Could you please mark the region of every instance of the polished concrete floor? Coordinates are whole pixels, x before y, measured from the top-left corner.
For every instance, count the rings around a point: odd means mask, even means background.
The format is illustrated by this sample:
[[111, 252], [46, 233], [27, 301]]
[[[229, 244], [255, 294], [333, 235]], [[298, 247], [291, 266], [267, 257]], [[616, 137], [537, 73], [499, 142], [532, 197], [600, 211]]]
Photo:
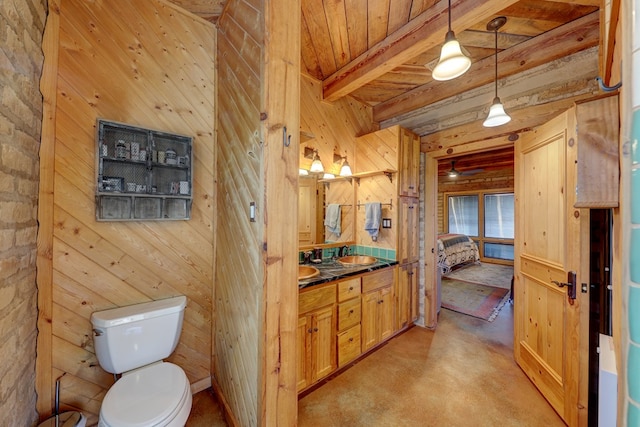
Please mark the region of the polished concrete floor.
[[[437, 332], [415, 327], [393, 339], [375, 352], [299, 400], [299, 426], [397, 427], [402, 426], [531, 426], [565, 426], [562, 421], [514, 362], [512, 352], [513, 320], [513, 306], [506, 305], [493, 323], [443, 309], [440, 314]], [[194, 396], [193, 412], [186, 426], [225, 426], [214, 396], [208, 390]]]

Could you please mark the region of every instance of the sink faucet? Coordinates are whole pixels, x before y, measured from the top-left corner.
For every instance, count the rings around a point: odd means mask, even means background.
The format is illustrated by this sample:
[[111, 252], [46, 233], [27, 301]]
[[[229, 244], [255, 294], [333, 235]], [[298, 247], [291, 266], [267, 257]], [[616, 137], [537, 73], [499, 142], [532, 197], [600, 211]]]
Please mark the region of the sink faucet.
[[349, 247], [346, 245], [339, 249], [339, 255], [340, 257], [345, 256], [347, 256], [349, 252]]
[[311, 262], [311, 258], [313, 254], [313, 252], [311, 251], [306, 251], [308, 252], [304, 252], [304, 259], [303, 263], [305, 264], [309, 264]]

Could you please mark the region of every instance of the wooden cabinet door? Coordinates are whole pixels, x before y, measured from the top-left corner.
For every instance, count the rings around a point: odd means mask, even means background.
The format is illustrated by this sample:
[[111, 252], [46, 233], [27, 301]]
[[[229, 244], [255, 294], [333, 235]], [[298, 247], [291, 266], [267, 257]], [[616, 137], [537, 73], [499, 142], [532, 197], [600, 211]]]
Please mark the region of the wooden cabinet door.
[[313, 383], [327, 375], [336, 369], [336, 348], [335, 337], [336, 327], [334, 311], [335, 311], [334, 305], [317, 311], [312, 314], [311, 355], [312, 370], [311, 381]]
[[401, 264], [418, 261], [419, 257], [418, 222], [419, 199], [408, 197], [399, 197], [399, 203], [400, 207], [398, 221], [398, 259]]
[[401, 128], [399, 138], [399, 171], [400, 175], [399, 190], [399, 196], [419, 197], [419, 166], [420, 144], [419, 137], [406, 129]]
[[310, 349], [310, 337], [311, 333], [310, 326], [310, 318], [305, 315], [299, 317], [297, 329], [297, 350], [296, 359], [297, 391], [300, 391], [309, 385], [308, 379], [310, 375], [309, 369]]
[[409, 282], [409, 322], [414, 322], [418, 319], [419, 315], [419, 297], [418, 290], [419, 286], [418, 281], [418, 262], [413, 262], [410, 267]]
[[362, 352], [364, 352], [375, 346], [378, 341], [378, 337], [377, 330], [379, 292], [375, 290], [362, 295], [362, 320], [361, 324], [362, 328], [361, 332], [362, 342]]
[[396, 302], [396, 318], [395, 327], [396, 331], [401, 329], [408, 325], [410, 314], [410, 283], [411, 265], [407, 264], [398, 267], [398, 279], [396, 285], [396, 290], [395, 294]]
[[394, 333], [394, 313], [395, 313], [393, 301], [393, 290], [391, 284], [387, 287], [383, 288], [378, 291], [379, 295], [378, 316], [379, 321], [378, 332], [378, 342], [381, 342], [389, 338]]

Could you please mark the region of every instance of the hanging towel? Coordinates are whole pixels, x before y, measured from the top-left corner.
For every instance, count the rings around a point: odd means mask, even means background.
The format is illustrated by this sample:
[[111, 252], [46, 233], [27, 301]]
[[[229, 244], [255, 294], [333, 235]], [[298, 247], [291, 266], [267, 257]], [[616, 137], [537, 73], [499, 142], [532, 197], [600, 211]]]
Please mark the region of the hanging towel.
[[368, 233], [371, 237], [373, 241], [377, 241], [381, 218], [381, 203], [377, 202], [365, 203], [365, 215], [364, 228]]
[[329, 204], [326, 209], [324, 225], [328, 227], [328, 231], [337, 235], [340, 236], [341, 232], [341, 208], [339, 204]]

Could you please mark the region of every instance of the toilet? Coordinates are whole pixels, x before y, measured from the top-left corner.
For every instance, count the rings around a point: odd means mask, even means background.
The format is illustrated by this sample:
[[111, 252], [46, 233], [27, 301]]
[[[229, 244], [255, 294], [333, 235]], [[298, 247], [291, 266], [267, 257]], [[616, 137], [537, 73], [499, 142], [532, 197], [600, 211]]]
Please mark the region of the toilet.
[[108, 391], [102, 403], [98, 427], [184, 427], [191, 409], [192, 399], [189, 381], [185, 373], [179, 366], [162, 360], [173, 352], [179, 340], [182, 326], [186, 297], [180, 296], [171, 298], [92, 313], [91, 320], [93, 326], [95, 351], [100, 366], [108, 372], [122, 375]]

